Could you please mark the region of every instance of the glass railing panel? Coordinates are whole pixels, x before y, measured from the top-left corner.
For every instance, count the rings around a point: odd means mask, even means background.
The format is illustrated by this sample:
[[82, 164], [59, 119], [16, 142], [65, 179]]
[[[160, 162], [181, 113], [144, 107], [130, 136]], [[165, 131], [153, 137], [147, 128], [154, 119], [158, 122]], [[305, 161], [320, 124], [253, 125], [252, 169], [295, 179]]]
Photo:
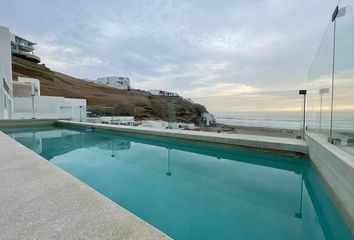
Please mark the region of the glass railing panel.
[[207, 97], [195, 98], [196, 101], [208, 106], [211, 106], [209, 110], [215, 118], [215, 124], [205, 124], [210, 116], [205, 113], [205, 120], [202, 116], [202, 123], [199, 130], [203, 131], [232, 134], [245, 134], [292, 138], [301, 138], [301, 133], [303, 114], [303, 95], [299, 95], [299, 90], [277, 91], [255, 91], [252, 93], [240, 93], [235, 95]]
[[86, 113], [86, 107], [79, 102], [66, 102], [61, 100], [63, 99], [59, 97], [45, 96], [35, 96], [31, 97], [14, 97], [14, 108], [13, 119], [67, 119], [77, 121], [85, 121]]
[[332, 22], [330, 22], [313, 61], [310, 69], [308, 73], [307, 100], [307, 115], [306, 119], [307, 131], [319, 133], [325, 138], [328, 138], [330, 133], [331, 107], [331, 93], [333, 61], [333, 50], [334, 28]]
[[60, 106], [57, 114], [57, 118], [64, 119], [69, 119], [73, 121], [85, 122], [86, 120], [86, 107], [84, 106]]
[[115, 116], [114, 106], [112, 105], [89, 105], [91, 106], [87, 106], [86, 117], [86, 122], [97, 123], [112, 124], [114, 121], [114, 114]]
[[353, 14], [353, 10], [352, 6], [343, 6], [343, 4], [348, 4], [350, 1], [341, 2], [337, 17], [334, 23], [335, 27], [335, 42], [334, 75], [333, 104], [333, 116], [331, 141], [335, 144], [350, 152], [354, 153], [354, 128], [354, 37]]
[[139, 114], [132, 110], [121, 109], [119, 105], [115, 104], [111, 104], [113, 105], [93, 105], [87, 106], [86, 117], [85, 121], [87, 122], [113, 125], [117, 125], [134, 126], [137, 124], [136, 120], [135, 115], [139, 116]]
[[[299, 94], [299, 90], [292, 90], [290, 91], [277, 91], [261, 92], [240, 94], [236, 96], [228, 96], [229, 102], [226, 104], [215, 97], [197, 98], [196, 102], [206, 105], [213, 105], [213, 109], [208, 113], [202, 105], [197, 105], [180, 97], [162, 97], [153, 102], [154, 108], [144, 102], [136, 102], [131, 114], [127, 109], [119, 109], [119, 106], [87, 106], [87, 122], [151, 128], [158, 129], [188, 130], [232, 134], [247, 134], [269, 136], [295, 138], [300, 138], [303, 115], [303, 96]], [[245, 106], [253, 111], [245, 111]], [[222, 111], [227, 107], [229, 111]]]

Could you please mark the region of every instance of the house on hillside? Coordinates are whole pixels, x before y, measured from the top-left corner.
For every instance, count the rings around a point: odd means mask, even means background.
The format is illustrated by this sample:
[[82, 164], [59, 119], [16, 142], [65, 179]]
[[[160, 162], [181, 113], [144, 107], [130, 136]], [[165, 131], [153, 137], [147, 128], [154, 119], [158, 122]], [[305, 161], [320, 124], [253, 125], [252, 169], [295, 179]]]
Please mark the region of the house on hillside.
[[130, 90], [131, 88], [130, 83], [130, 79], [126, 77], [113, 76], [110, 76], [106, 77], [98, 78], [96, 82], [102, 85], [105, 85], [110, 87], [119, 89], [124, 90]]
[[34, 51], [36, 43], [32, 42], [14, 34], [10, 33], [11, 49], [11, 54], [15, 56], [35, 63], [39, 63], [41, 60], [39, 57], [34, 54]]
[[175, 92], [171, 92], [158, 89], [152, 89], [154, 90], [149, 90], [149, 92], [153, 95], [165, 96], [170, 97], [178, 97], [179, 95], [179, 94]]

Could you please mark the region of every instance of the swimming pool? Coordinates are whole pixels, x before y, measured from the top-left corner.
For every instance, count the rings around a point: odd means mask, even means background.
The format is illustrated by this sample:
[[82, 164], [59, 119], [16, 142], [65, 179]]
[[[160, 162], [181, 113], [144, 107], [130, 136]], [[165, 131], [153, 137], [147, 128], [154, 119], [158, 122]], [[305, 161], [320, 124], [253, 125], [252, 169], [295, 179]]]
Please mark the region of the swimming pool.
[[308, 161], [300, 157], [280, 155], [278, 154], [224, 146], [195, 143], [152, 137], [104, 132], [100, 131], [88, 132], [79, 129], [58, 127], [40, 127], [42, 128], [8, 129], [4, 131], [16, 140], [71, 174], [139, 217], [176, 239], [353, 239], [352, 234], [336, 209]]

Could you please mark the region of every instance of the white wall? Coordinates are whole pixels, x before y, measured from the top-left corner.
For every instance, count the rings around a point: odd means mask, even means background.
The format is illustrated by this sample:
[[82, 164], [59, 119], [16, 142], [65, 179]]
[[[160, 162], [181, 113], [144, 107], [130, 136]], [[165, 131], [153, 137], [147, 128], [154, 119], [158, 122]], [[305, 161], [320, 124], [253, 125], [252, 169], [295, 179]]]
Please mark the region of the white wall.
[[[13, 105], [12, 88], [13, 90], [12, 83], [12, 72], [11, 51], [10, 34], [9, 29], [4, 27], [0, 26], [0, 66], [1, 70], [0, 89], [0, 119], [8, 119], [12, 117]], [[4, 79], [9, 89], [9, 92], [5, 91], [3, 80]]]
[[13, 81], [13, 97], [30, 97], [32, 96], [32, 92], [34, 92], [34, 86], [32, 84], [28, 83], [24, 83], [16, 81]]
[[[34, 117], [37, 119], [54, 119], [69, 118], [76, 121], [85, 121], [86, 117], [86, 99], [76, 99], [60, 97], [42, 96], [34, 96]], [[31, 119], [33, 115], [32, 108], [32, 98], [28, 98], [14, 97], [14, 119]]]
[[40, 81], [38, 79], [25, 77], [18, 77], [18, 82], [25, 83], [29, 83], [33, 85], [37, 91], [35, 93], [36, 96], [40, 96]]

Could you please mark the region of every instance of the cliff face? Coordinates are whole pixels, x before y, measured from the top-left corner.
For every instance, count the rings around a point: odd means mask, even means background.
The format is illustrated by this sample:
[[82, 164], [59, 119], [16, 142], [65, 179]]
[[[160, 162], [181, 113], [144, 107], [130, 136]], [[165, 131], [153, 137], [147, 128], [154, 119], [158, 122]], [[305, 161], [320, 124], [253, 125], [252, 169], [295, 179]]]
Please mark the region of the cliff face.
[[206, 110], [204, 106], [198, 104], [194, 104], [179, 97], [166, 97], [150, 95], [136, 91], [128, 91], [111, 88], [82, 80], [43, 68], [37, 68], [15, 60], [13, 59], [12, 68], [13, 66], [13, 79], [15, 80], [20, 76], [25, 76], [39, 79], [41, 86], [41, 95], [54, 96], [63, 96], [69, 98], [86, 98], [88, 106], [104, 106], [108, 108], [91, 107], [93, 112], [105, 112], [110, 115], [112, 111], [117, 115], [133, 115], [138, 119], [156, 119], [198, 123], [200, 120], [200, 114]]

